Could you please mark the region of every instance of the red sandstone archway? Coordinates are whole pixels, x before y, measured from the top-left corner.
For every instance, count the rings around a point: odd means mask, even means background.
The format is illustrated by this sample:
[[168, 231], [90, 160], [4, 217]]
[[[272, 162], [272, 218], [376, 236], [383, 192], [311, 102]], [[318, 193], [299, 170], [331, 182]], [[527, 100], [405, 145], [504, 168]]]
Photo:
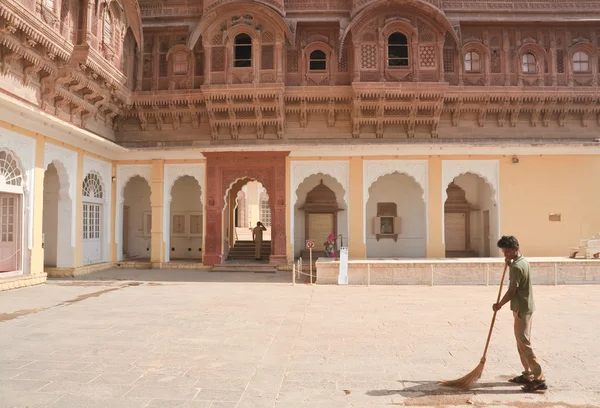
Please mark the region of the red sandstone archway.
[[285, 183], [286, 170], [285, 159], [290, 152], [212, 152], [203, 154], [207, 157], [207, 188], [205, 248], [203, 263], [207, 265], [214, 265], [219, 263], [223, 260], [222, 247], [222, 217], [225, 204], [224, 198], [227, 191], [237, 179], [248, 179], [259, 181], [269, 193], [269, 202], [272, 214], [272, 252], [270, 258], [270, 263], [287, 263], [286, 248], [286, 206]]

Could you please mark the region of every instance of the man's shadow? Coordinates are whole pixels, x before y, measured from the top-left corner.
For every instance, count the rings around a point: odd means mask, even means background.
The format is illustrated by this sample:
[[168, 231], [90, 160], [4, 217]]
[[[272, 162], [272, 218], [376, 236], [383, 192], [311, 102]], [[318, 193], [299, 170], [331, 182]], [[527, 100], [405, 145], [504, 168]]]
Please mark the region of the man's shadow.
[[[522, 394], [521, 385], [508, 382], [497, 382], [477, 383], [468, 389], [460, 389], [449, 387], [440, 386], [437, 381], [427, 381], [399, 380], [398, 382], [403, 385], [397, 389], [393, 389], [371, 390], [366, 392], [366, 395], [373, 396], [378, 396], [399, 395], [408, 398], [423, 398], [436, 396], [440, 397], [447, 396], [473, 396], [479, 394], [495, 394], [499, 395], [506, 394]], [[493, 389], [498, 387], [510, 387], [510, 389]]]

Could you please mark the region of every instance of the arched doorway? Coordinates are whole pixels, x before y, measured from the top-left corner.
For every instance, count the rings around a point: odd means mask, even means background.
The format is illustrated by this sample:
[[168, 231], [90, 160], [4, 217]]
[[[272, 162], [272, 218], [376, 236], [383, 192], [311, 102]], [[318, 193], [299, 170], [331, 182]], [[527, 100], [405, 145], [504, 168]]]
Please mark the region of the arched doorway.
[[496, 237], [500, 234], [497, 230], [498, 220], [498, 211], [492, 187], [481, 176], [467, 172], [456, 177], [449, 183], [446, 190], [447, 196], [444, 206], [444, 233], [446, 253], [446, 257], [489, 257], [497, 254], [496, 243]]
[[224, 245], [224, 251], [227, 255], [227, 260], [246, 261], [256, 261], [255, 246], [252, 231], [260, 221], [266, 229], [262, 233], [261, 260], [268, 261], [271, 254], [271, 240], [272, 218], [268, 192], [260, 182], [249, 179], [240, 179], [233, 184], [227, 193], [226, 203], [223, 212], [223, 222], [226, 238]]
[[249, 181], [256, 181], [261, 183], [268, 193], [268, 201], [271, 212], [271, 254], [268, 259], [272, 263], [287, 263], [286, 248], [286, 211], [285, 188], [286, 171], [285, 158], [290, 152], [212, 152], [204, 154], [207, 158], [207, 186], [205, 254], [203, 261], [205, 265], [216, 265], [226, 258], [228, 248], [232, 239], [232, 232], [229, 221], [234, 219], [233, 211], [237, 197], [237, 190], [233, 196], [229, 194], [236, 183], [245, 184]]
[[413, 258], [426, 256], [427, 234], [426, 208], [423, 188], [414, 178], [404, 173], [394, 172], [395, 173], [382, 175], [368, 189], [369, 194], [365, 210], [366, 222], [366, 249], [368, 258]]
[[44, 250], [44, 266], [49, 267], [71, 267], [73, 264], [73, 247], [71, 241], [71, 229], [73, 220], [71, 203], [73, 202], [69, 194], [69, 185], [68, 174], [62, 163], [54, 161], [48, 164], [47, 168], [44, 175], [44, 195], [43, 218]]
[[11, 152], [7, 150], [0, 150], [0, 273], [8, 273], [20, 270], [22, 268], [23, 228], [23, 210], [24, 188], [23, 171], [19, 165], [16, 156]]
[[151, 197], [151, 188], [146, 179], [140, 175], [135, 175], [128, 180], [123, 189], [123, 215], [122, 240], [123, 244], [122, 251], [122, 259], [150, 259], [150, 253], [152, 220]]
[[294, 257], [302, 256], [304, 260], [308, 258], [308, 251], [305, 247], [306, 240], [312, 240], [316, 243], [313, 251], [313, 260], [325, 254], [324, 244], [329, 234], [333, 234], [337, 237], [336, 244], [337, 252], [344, 243], [348, 244], [348, 222], [347, 205], [344, 200], [345, 194], [344, 188], [338, 180], [328, 174], [318, 173], [306, 177], [299, 185], [295, 193], [297, 198], [294, 208], [294, 241]]
[[85, 176], [82, 188], [82, 207], [83, 224], [82, 239], [83, 261], [83, 265], [98, 263], [103, 260], [103, 226], [105, 214], [104, 202], [106, 194], [100, 175], [95, 172], [90, 172]]
[[169, 230], [169, 240], [166, 245], [169, 250], [169, 256], [168, 260], [193, 259], [200, 260], [202, 256], [203, 228], [203, 220], [202, 197], [201, 187], [198, 182], [193, 176], [183, 175], [176, 180], [173, 185], [170, 192], [169, 219], [169, 225], [165, 226]]

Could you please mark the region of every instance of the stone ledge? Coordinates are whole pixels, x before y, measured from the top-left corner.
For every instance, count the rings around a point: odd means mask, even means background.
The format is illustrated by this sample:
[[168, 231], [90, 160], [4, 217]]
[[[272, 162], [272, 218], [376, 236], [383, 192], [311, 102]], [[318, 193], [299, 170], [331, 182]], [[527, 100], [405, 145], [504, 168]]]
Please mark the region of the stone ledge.
[[0, 291], [3, 291], [33, 286], [45, 283], [47, 279], [47, 273], [40, 273], [42, 274], [30, 275], [23, 275], [7, 278], [0, 278]]
[[87, 265], [75, 268], [45, 268], [45, 273], [46, 271], [48, 277], [55, 278], [74, 277], [86, 275], [95, 272], [100, 271], [114, 267], [114, 263], [108, 262], [97, 264]]
[[[468, 259], [428, 260], [424, 259], [414, 260], [351, 260], [348, 265], [348, 272], [349, 284], [354, 285], [378, 284], [397, 285], [496, 285], [500, 283], [504, 262], [493, 259]], [[532, 271], [532, 283], [538, 285], [595, 284], [600, 284], [600, 261], [561, 259], [554, 260], [529, 258]], [[317, 284], [338, 284], [339, 260], [320, 260], [316, 262], [317, 268]]]

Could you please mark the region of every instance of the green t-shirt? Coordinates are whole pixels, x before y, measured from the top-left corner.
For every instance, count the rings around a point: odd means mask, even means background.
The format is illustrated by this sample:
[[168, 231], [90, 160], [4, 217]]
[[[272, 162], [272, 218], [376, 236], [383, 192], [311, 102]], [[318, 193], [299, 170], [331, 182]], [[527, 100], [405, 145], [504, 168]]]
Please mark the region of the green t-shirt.
[[511, 300], [511, 310], [518, 312], [520, 316], [525, 314], [534, 312], [535, 308], [530, 271], [530, 266], [527, 260], [521, 255], [515, 259], [510, 266], [510, 273], [509, 277], [511, 286], [512, 285], [516, 284], [517, 288], [515, 293]]

